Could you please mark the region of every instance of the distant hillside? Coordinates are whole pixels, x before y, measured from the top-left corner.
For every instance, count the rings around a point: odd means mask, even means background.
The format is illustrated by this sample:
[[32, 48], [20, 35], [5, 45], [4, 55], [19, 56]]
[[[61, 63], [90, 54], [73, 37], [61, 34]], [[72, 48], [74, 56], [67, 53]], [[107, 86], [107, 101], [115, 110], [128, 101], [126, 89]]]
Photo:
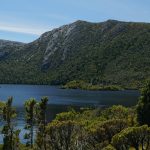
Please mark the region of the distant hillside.
[[101, 23], [91, 23], [83, 21], [77, 21], [69, 25], [65, 25], [61, 27], [45, 33], [38, 39], [31, 43], [26, 44], [13, 42], [0, 41], [0, 83], [21, 83], [44, 84], [63, 84], [72, 80], [83, 80], [90, 83], [97, 84], [115, 84], [133, 88], [141, 86], [141, 82], [150, 77], [150, 24], [146, 23], [142, 23], [122, 22], [113, 20], [109, 20]]
[[4, 40], [0, 40], [0, 60], [8, 58], [7, 57], [7, 56], [13, 53], [14, 53], [21, 48], [23, 47], [21, 46], [25, 45], [23, 43], [10, 41]]

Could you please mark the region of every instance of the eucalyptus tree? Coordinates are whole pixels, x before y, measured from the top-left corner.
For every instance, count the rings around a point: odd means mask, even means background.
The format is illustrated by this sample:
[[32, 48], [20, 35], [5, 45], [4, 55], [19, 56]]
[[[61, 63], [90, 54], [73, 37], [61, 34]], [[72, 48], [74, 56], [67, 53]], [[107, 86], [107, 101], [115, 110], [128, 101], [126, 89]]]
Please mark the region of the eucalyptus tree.
[[78, 123], [74, 121], [70, 121], [70, 120], [68, 121], [54, 121], [48, 124], [46, 128], [47, 136], [47, 149], [50, 150], [52, 149], [53, 150], [84, 150], [80, 147], [83, 145], [79, 146], [79, 136], [82, 131], [82, 126]]
[[32, 99], [27, 100], [24, 105], [25, 107], [25, 120], [26, 122], [25, 129], [29, 131], [24, 135], [24, 137], [27, 141], [26, 146], [30, 146], [30, 148], [33, 148], [33, 141], [34, 133], [34, 129], [36, 122], [35, 110], [36, 104], [36, 100], [34, 98], [30, 98]]
[[105, 136], [106, 140], [110, 143], [113, 136], [118, 133], [122, 130], [128, 127], [128, 125], [126, 121], [127, 120], [119, 119], [111, 119], [113, 120], [109, 120], [101, 123], [99, 127], [103, 128], [105, 131]]

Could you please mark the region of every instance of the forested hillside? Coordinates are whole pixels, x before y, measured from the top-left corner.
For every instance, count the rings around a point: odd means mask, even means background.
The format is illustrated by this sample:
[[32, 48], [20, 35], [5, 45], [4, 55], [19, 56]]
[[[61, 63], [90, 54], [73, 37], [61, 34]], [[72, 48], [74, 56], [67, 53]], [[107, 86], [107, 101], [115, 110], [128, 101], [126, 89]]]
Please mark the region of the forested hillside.
[[43, 84], [63, 84], [73, 80], [83, 80], [88, 83], [106, 85], [121, 85], [128, 88], [136, 88], [141, 86], [142, 81], [149, 78], [150, 74], [150, 24], [146, 23], [142, 23], [122, 22], [113, 20], [109, 20], [101, 23], [91, 23], [83, 21], [77, 21], [71, 24], [67, 25], [61, 27], [45, 33], [38, 39], [28, 44], [10, 45], [4, 43], [0, 48], [0, 83], [10, 83]]

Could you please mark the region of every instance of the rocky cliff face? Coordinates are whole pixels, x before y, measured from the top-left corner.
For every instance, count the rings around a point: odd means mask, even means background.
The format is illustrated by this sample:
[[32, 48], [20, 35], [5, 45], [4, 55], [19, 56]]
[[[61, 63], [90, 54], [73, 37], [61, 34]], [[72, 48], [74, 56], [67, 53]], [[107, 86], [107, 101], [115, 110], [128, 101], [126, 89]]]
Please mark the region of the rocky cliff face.
[[[65, 83], [71, 80], [78, 79], [84, 80], [98, 84], [121, 84], [127, 86], [136, 86], [140, 85], [142, 81], [149, 78], [150, 74], [150, 24], [146, 23], [141, 23], [123, 22], [112, 20], [100, 23], [92, 23], [80, 20], [68, 25], [65, 25], [61, 27], [45, 33], [39, 38], [33, 42], [26, 44], [0, 40], [0, 69], [4, 71], [0, 75], [0, 82], [5, 76], [6, 82], [13, 82], [15, 79], [20, 79], [14, 82], [18, 82], [25, 83], [29, 81], [33, 83], [37, 83], [48, 84], [52, 83], [57, 84]], [[12, 79], [6, 75], [6, 71], [5, 68], [12, 68], [12, 66], [16, 66], [15, 70], [11, 69]]]
[[[42, 68], [45, 69], [56, 67], [64, 62], [67, 57], [69, 57], [70, 53], [74, 53], [74, 52], [79, 50], [81, 48], [80, 47], [92, 44], [96, 44], [95, 45], [108, 40], [116, 36], [120, 33], [125, 31], [126, 29], [126, 25], [127, 23], [115, 21], [116, 20], [109, 20], [105, 22], [101, 23], [91, 23], [79, 20], [71, 24], [62, 26], [62, 27], [53, 30], [49, 32], [43, 34], [39, 39], [32, 43], [33, 45], [37, 45], [39, 49], [40, 47], [41, 45], [45, 45], [42, 50], [41, 48], [40, 50], [44, 52], [44, 54], [42, 62]], [[56, 54], [59, 57], [55, 57]]]
[[[80, 36], [80, 31], [82, 31], [82, 26], [90, 24], [90, 23], [82, 21], [77, 21], [71, 24], [62, 26], [62, 27], [55, 29], [49, 32], [44, 33], [39, 39], [32, 43], [32, 45], [36, 45], [40, 51], [43, 51], [43, 55], [42, 66], [43, 69], [46, 69], [55, 67], [63, 62], [66, 58], [69, 51], [74, 51], [71, 49], [74, 49], [73, 45], [81, 39], [79, 38], [83, 38], [83, 35]], [[55, 56], [56, 54], [59, 58], [58, 59]], [[77, 44], [76, 46], [78, 47], [79, 45]], [[56, 60], [56, 58], [57, 60], [57, 63]], [[41, 46], [42, 44], [42, 48]]]

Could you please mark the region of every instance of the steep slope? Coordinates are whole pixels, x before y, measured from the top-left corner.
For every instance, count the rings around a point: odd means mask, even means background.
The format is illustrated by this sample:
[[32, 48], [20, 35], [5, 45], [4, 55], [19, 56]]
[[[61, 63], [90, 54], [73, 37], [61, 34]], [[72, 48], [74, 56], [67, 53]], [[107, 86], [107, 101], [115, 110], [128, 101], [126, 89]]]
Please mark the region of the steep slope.
[[[32, 43], [19, 45], [19, 47], [10, 47], [11, 51], [15, 51], [8, 57], [4, 57], [0, 62], [0, 68], [2, 71], [0, 74], [0, 81], [3, 83], [26, 83], [49, 84], [62, 84], [72, 80], [80, 79], [95, 84], [117, 84], [129, 87], [135, 87], [140, 86], [142, 81], [150, 77], [150, 24], [143, 23], [121, 22], [113, 20], [109, 20], [101, 23], [91, 23], [83, 21], [77, 21], [71, 24], [67, 25], [61, 27], [45, 33], [38, 39]], [[4, 48], [2, 52], [0, 48], [1, 55], [6, 56], [2, 53], [8, 52]]]

